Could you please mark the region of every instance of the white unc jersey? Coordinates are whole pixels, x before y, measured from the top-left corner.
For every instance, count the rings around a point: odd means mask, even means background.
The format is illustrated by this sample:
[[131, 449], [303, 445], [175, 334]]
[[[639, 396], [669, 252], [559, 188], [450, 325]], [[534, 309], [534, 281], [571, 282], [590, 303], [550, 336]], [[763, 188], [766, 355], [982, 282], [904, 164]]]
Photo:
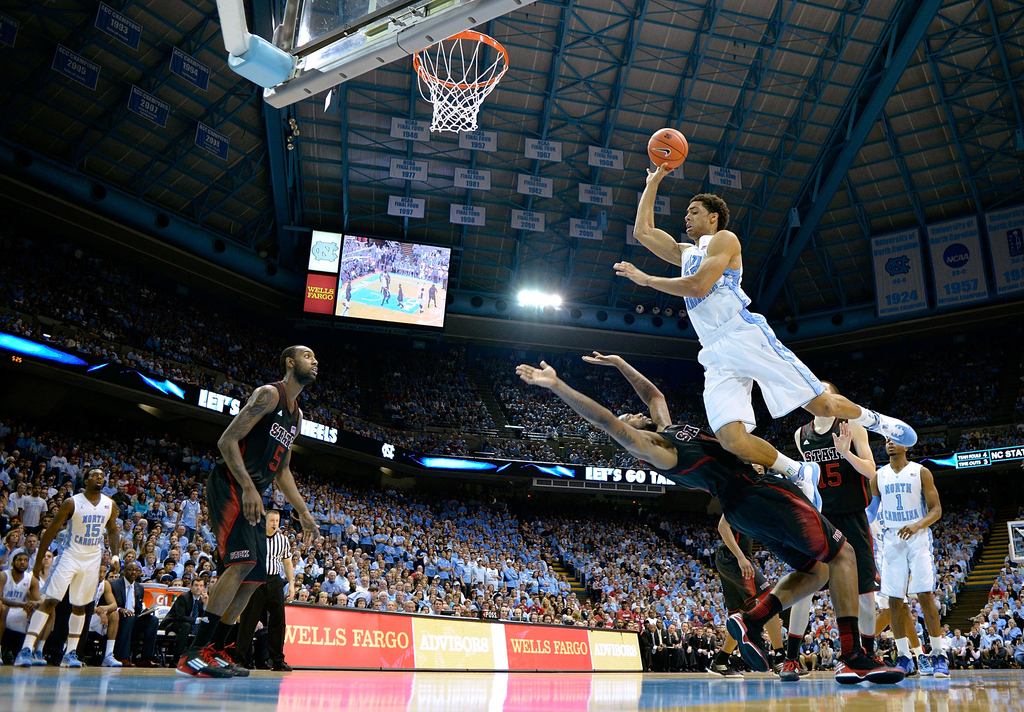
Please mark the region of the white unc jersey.
[[[726, 269], [722, 277], [714, 284], [709, 293], [702, 298], [684, 298], [688, 316], [699, 338], [703, 341], [727, 322], [745, 309], [752, 302], [741, 289], [742, 269], [736, 270]], [[699, 238], [696, 245], [686, 248], [682, 254], [682, 276], [693, 276], [707, 255], [707, 247], [713, 236], [706, 235]]]
[[890, 464], [878, 469], [877, 482], [881, 502], [878, 510], [878, 514], [886, 530], [897, 531], [906, 525], [915, 523], [926, 516], [927, 512], [921, 480], [921, 464], [913, 462], [909, 462], [901, 471], [895, 472]]
[[106, 524], [113, 512], [112, 499], [101, 494], [99, 504], [94, 506], [86, 497], [84, 493], [78, 493], [72, 498], [76, 509], [69, 520], [66, 543], [62, 550], [75, 559], [84, 560], [101, 557]]
[[21, 582], [14, 582], [13, 569], [8, 569], [6, 573], [7, 577], [2, 593], [3, 600], [25, 603], [29, 590], [32, 576], [30, 570], [23, 573]]

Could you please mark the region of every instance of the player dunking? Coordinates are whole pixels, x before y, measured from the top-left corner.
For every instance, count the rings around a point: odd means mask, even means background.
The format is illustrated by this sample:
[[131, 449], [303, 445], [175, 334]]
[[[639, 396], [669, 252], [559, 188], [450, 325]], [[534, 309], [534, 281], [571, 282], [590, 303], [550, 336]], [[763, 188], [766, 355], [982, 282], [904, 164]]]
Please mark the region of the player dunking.
[[889, 598], [890, 620], [898, 652], [897, 666], [908, 673], [913, 669], [904, 600], [907, 595], [917, 594], [930, 639], [933, 654], [927, 657], [921, 652], [918, 657], [922, 675], [933, 674], [937, 677], [948, 677], [948, 664], [942, 652], [942, 635], [940, 619], [934, 600], [935, 570], [930, 526], [941, 518], [942, 509], [932, 474], [929, 469], [907, 459], [907, 448], [888, 440], [885, 447], [890, 462], [878, 470], [877, 476], [871, 482], [871, 492], [880, 497], [878, 512], [885, 525], [881, 593]]
[[681, 486], [710, 493], [720, 501], [725, 518], [733, 528], [761, 542], [793, 568], [750, 612], [728, 618], [729, 633], [739, 642], [742, 658], [752, 670], [765, 672], [771, 667], [758, 642], [764, 624], [791, 604], [821, 588], [831, 572], [833, 601], [840, 628], [841, 652], [835, 675], [839, 683], [876, 682], [899, 682], [904, 676], [901, 670], [886, 667], [863, 654], [858, 635], [855, 588], [856, 558], [842, 535], [807, 500], [797, 486], [785, 479], [760, 476], [752, 467], [725, 450], [715, 438], [690, 425], [672, 425], [665, 397], [650, 381], [619, 357], [595, 354], [592, 361], [618, 367], [650, 410], [650, 415], [627, 414], [617, 418], [609, 410], [563, 383], [551, 367], [542, 361], [540, 369], [522, 363], [515, 371], [524, 382], [549, 389], [588, 422], [605, 432], [629, 452]]
[[[750, 394], [756, 380], [773, 418], [778, 418], [801, 406], [817, 417], [847, 419], [910, 447], [918, 436], [905, 422], [867, 410], [839, 395], [830, 393], [800, 360], [778, 340], [763, 316], [747, 311], [750, 300], [741, 289], [742, 253], [739, 238], [728, 229], [729, 209], [720, 197], [706, 193], [695, 196], [687, 208], [686, 231], [694, 243], [677, 243], [671, 235], [654, 227], [654, 208], [658, 187], [667, 172], [664, 164], [653, 172], [648, 171], [647, 185], [638, 207], [634, 236], [658, 257], [682, 268], [682, 277], [668, 278], [647, 275], [627, 261], [614, 264], [615, 273], [643, 286], [685, 298], [687, 313], [703, 345], [698, 358], [705, 370], [704, 402], [710, 426], [723, 447], [741, 459], [767, 466], [789, 477], [797, 477], [802, 466], [750, 432], [756, 427]], [[812, 463], [804, 467], [818, 468]]]
[[256, 388], [245, 406], [234, 418], [217, 442], [224, 460], [213, 469], [207, 485], [207, 503], [223, 572], [211, 589], [206, 607], [206, 621], [199, 626], [193, 645], [179, 658], [177, 670], [180, 674], [204, 677], [248, 676], [248, 670], [238, 665], [224, 648], [229, 629], [239, 617], [256, 587], [266, 583], [267, 546], [262, 495], [274, 482], [298, 514], [307, 543], [318, 532], [318, 525], [301, 497], [290, 469], [291, 446], [300, 430], [302, 415], [297, 399], [303, 388], [316, 380], [317, 362], [313, 351], [303, 346], [290, 346], [279, 357], [283, 380]]
[[[77, 657], [78, 642], [84, 628], [86, 607], [92, 603], [102, 556], [105, 531], [108, 538], [111, 552], [115, 554], [120, 550], [120, 534], [113, 512], [117, 510], [111, 499], [101, 493], [105, 480], [105, 472], [99, 468], [91, 468], [85, 476], [85, 491], [65, 500], [39, 542], [39, 552], [47, 551], [64, 524], [70, 521], [68, 536], [40, 590], [43, 599], [31, 616], [23, 647], [16, 657], [15, 666], [24, 667], [33, 665], [33, 652], [37, 639], [45, 626], [49, 616], [67, 592], [72, 607], [66, 650], [60, 667], [81, 668], [82, 664]], [[43, 556], [39, 555], [32, 573], [39, 577], [43, 568]]]

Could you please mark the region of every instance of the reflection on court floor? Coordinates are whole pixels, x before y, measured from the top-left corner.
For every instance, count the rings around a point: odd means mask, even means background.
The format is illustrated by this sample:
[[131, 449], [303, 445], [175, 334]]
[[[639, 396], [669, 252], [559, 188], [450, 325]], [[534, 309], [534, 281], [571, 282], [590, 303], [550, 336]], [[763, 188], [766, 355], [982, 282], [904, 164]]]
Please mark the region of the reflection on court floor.
[[81, 671], [0, 668], [0, 709], [21, 712], [98, 712], [103, 709], [248, 712], [324, 712], [334, 710], [413, 712], [531, 712], [542, 710], [577, 712], [690, 709], [762, 712], [879, 712], [938, 712], [1024, 709], [1024, 675], [1017, 670], [954, 674], [950, 680], [911, 679], [895, 686], [838, 686], [830, 676], [818, 674], [788, 685], [766, 675], [734, 680], [686, 675], [504, 673], [298, 672], [289, 674], [257, 673], [249, 678], [223, 681], [182, 678], [170, 670], [136, 671], [89, 668]]

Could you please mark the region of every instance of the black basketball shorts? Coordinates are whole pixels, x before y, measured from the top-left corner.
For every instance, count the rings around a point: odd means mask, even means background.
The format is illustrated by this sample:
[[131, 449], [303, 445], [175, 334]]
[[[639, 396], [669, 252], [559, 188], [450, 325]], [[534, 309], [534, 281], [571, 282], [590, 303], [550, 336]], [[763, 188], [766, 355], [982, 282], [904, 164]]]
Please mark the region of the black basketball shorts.
[[214, 468], [207, 483], [207, 501], [211, 528], [217, 541], [217, 557], [220, 561], [218, 570], [237, 564], [249, 563], [254, 565], [244, 579], [246, 583], [265, 583], [267, 578], [266, 566], [267, 550], [266, 525], [263, 519], [255, 526], [246, 520], [242, 508], [241, 488], [222, 463]]
[[728, 548], [723, 545], [716, 550], [715, 564], [722, 583], [723, 595], [723, 601], [730, 615], [742, 611], [748, 611], [773, 589], [771, 584], [767, 581], [759, 567], [751, 561], [754, 571], [754, 577], [750, 579], [743, 578], [737, 559]]
[[880, 576], [877, 570], [874, 549], [874, 543], [866, 513], [862, 510], [857, 512], [846, 514], [834, 514], [828, 515], [829, 521], [843, 532], [856, 555], [858, 576], [858, 593], [863, 594], [880, 591]]

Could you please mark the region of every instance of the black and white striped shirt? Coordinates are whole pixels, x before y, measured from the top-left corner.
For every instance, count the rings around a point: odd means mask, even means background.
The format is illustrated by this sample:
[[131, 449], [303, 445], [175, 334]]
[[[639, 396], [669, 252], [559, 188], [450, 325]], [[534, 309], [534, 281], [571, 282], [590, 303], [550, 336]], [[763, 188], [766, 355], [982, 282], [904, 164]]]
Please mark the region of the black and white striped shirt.
[[283, 570], [283, 559], [291, 556], [290, 545], [287, 537], [279, 530], [271, 537], [267, 537], [267, 560], [266, 565], [268, 576], [280, 576]]

